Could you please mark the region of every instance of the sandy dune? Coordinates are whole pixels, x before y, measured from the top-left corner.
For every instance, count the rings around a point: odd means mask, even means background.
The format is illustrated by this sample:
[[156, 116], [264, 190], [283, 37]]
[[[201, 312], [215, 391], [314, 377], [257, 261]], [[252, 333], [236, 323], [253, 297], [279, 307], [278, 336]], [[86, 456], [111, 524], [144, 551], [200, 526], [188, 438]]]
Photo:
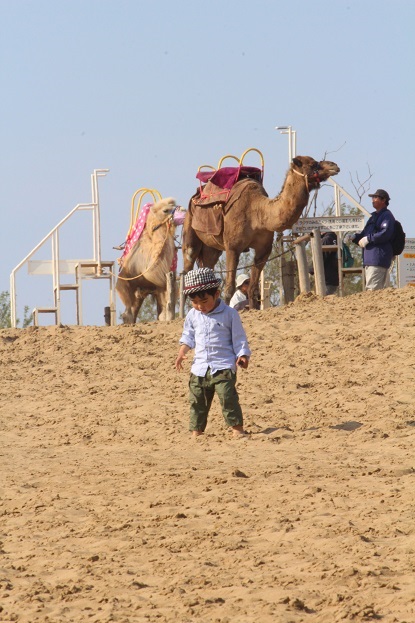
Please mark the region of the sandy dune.
[[303, 296], [287, 307], [242, 315], [253, 352], [250, 369], [239, 373], [239, 390], [249, 436], [245, 439], [231, 439], [215, 399], [206, 436], [193, 441], [188, 433], [187, 372], [178, 375], [173, 368], [183, 321], [138, 324], [134, 327], [66, 327], [0, 331], [1, 371], [1, 468], [0, 621], [36, 622], [321, 623], [373, 621], [411, 623], [415, 622], [415, 325], [415, 290], [410, 288], [358, 294], [344, 299]]

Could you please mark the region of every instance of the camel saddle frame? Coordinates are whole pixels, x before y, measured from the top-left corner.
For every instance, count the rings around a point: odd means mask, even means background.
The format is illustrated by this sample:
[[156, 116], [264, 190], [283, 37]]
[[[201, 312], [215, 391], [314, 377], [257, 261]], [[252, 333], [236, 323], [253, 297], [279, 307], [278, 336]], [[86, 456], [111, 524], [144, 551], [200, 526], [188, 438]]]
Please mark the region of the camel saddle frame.
[[[192, 228], [202, 233], [215, 236], [219, 236], [223, 233], [224, 217], [231, 205], [230, 197], [237, 186], [241, 192], [243, 182], [254, 180], [262, 184], [263, 178], [264, 166], [262, 153], [255, 148], [250, 148], [243, 153], [240, 159], [232, 155], [227, 155], [221, 158], [217, 169], [208, 165], [200, 166], [196, 176], [200, 183], [199, 189], [191, 199], [189, 209], [192, 215]], [[261, 168], [243, 165], [244, 158], [249, 151], [255, 151], [260, 154]], [[227, 167], [221, 165], [226, 158], [231, 158], [237, 161], [239, 166]], [[208, 171], [202, 171], [201, 168], [208, 168]]]

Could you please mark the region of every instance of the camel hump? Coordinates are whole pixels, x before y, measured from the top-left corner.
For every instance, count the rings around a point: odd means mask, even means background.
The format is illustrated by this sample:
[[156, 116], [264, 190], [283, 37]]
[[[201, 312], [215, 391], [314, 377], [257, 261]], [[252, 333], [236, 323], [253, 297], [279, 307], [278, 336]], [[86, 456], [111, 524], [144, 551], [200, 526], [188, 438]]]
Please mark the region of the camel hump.
[[243, 179], [237, 182], [232, 189], [229, 195], [226, 208], [230, 207], [230, 204], [239, 199], [242, 193], [249, 192], [253, 192], [258, 193], [264, 196], [268, 197], [268, 194], [265, 189], [263, 185], [260, 181], [247, 178], [248, 179]]

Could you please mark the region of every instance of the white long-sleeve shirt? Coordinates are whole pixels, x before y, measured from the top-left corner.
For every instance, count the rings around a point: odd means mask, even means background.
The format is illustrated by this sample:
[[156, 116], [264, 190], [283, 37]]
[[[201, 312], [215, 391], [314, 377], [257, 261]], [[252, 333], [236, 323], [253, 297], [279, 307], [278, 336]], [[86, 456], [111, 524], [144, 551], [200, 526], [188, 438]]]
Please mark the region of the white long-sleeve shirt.
[[228, 369], [236, 371], [236, 358], [245, 355], [249, 357], [251, 353], [246, 334], [239, 313], [219, 299], [219, 305], [213, 310], [207, 314], [192, 308], [186, 316], [182, 335], [179, 341], [195, 350], [191, 372], [198, 376], [205, 376], [208, 368], [214, 373], [219, 370]]
[[232, 308], [236, 307], [237, 304], [241, 302], [246, 301], [248, 306], [248, 300], [246, 295], [239, 289], [237, 289], [233, 295], [230, 301], [229, 306]]

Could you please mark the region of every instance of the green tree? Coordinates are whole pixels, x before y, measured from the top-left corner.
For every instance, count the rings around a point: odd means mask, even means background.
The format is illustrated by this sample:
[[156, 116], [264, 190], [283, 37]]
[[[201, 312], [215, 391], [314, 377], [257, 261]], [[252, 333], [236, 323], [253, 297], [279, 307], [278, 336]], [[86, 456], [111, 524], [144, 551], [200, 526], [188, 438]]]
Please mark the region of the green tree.
[[157, 307], [155, 298], [149, 294], [144, 301], [138, 314], [138, 322], [148, 322], [157, 320]]
[[[11, 328], [11, 312], [10, 295], [8, 291], [4, 291], [0, 293], [0, 328]], [[24, 310], [23, 328], [25, 328], [31, 324], [32, 320], [32, 316], [29, 312], [29, 307], [25, 305]], [[21, 320], [17, 319], [16, 323], [18, 327]]]

